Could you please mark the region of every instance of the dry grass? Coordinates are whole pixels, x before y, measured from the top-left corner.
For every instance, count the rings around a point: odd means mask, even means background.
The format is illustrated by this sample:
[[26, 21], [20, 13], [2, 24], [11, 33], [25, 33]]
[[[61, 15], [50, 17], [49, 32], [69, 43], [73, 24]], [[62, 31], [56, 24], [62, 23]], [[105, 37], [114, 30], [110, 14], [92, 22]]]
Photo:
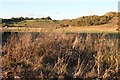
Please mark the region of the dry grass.
[[117, 33], [119, 32], [115, 30], [118, 29], [118, 26], [114, 27], [98, 26], [94, 26], [84, 27], [75, 27], [69, 26], [71, 27], [63, 28], [59, 28], [55, 30], [52, 31], [57, 32], [62, 32], [75, 33]]
[[118, 29], [118, 26], [116, 25], [113, 26], [115, 27], [108, 27], [111, 25], [102, 25], [100, 26], [91, 26], [87, 27], [89, 26], [83, 27], [79, 27], [71, 26], [67, 27], [53, 28], [33, 28], [19, 27], [15, 27], [1, 28], [0, 30], [4, 32], [55, 32], [60, 33], [61, 32], [68, 33], [66, 32], [71, 33], [117, 33], [119, 32], [115, 29]]
[[7, 28], [1, 28], [0, 30], [4, 32], [41, 32], [42, 30], [42, 28], [32, 28], [20, 27], [9, 27]]
[[92, 33], [84, 34], [64, 34], [58, 33], [60, 34], [46, 33], [11, 33], [11, 34], [7, 40], [8, 41], [3, 44], [3, 54], [2, 61], [3, 59], [2, 65], [3, 73], [4, 75], [7, 71], [6, 77], [5, 75], [4, 78], [15, 78], [17, 77], [24, 80], [29, 80], [35, 78], [99, 78], [108, 79], [119, 78], [120, 80], [120, 66], [120, 60], [119, 58], [120, 56], [118, 52], [118, 38], [113, 38], [115, 37], [109, 34], [101, 34], [103, 33], [97, 34], [90, 34]]

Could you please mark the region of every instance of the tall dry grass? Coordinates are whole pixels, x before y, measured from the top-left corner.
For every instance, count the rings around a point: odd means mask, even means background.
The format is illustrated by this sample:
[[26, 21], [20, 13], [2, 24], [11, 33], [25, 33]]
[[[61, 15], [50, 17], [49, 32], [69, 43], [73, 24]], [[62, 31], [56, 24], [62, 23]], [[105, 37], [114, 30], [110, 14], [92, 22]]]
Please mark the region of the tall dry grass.
[[111, 36], [107, 34], [89, 34], [91, 33], [85, 34], [84, 33], [78, 34], [57, 34], [49, 33], [51, 34], [45, 33], [11, 33], [7, 40], [3, 45], [2, 67], [3, 73], [3, 77], [6, 78], [18, 78], [23, 79], [44, 78], [99, 78], [108, 79], [119, 78], [120, 80], [120, 60], [119, 58], [120, 56], [118, 52], [118, 38], [111, 38]]

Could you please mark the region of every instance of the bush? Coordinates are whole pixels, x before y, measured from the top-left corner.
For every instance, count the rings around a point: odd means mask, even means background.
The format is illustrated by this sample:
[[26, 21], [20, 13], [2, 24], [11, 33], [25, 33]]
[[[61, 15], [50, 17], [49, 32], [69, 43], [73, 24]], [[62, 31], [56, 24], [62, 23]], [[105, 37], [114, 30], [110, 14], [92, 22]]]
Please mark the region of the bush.
[[6, 23], [2, 23], [2, 27], [8, 26]]

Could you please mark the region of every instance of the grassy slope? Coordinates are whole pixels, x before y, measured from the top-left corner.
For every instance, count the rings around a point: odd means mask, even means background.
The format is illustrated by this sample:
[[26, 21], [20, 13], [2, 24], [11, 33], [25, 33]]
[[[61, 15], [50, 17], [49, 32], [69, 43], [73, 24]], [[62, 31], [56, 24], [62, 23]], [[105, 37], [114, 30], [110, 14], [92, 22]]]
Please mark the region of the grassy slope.
[[8, 31], [13, 32], [42, 32], [40, 31], [45, 32], [63, 32], [68, 33], [66, 32], [70, 33], [68, 32], [82, 33], [82, 32], [95, 33], [103, 32], [110, 33], [115, 33], [119, 32], [115, 30], [118, 28], [118, 27], [116, 23], [110, 23], [102, 25], [96, 26], [91, 26], [87, 27], [89, 26], [84, 27], [86, 26], [82, 27], [72, 26], [66, 27], [62, 27], [58, 25], [60, 24], [56, 24], [52, 22], [38, 22], [31, 21], [27, 22], [20, 22], [16, 24], [20, 26], [22, 26], [20, 25], [27, 24], [27, 26], [30, 26], [30, 28], [22, 27], [21, 28], [17, 27], [13, 27], [3, 28], [3, 31], [7, 31], [10, 32]]
[[101, 32], [106, 33], [117, 33], [119, 32], [115, 30], [118, 29], [118, 24], [117, 26], [118, 21], [118, 17], [115, 17], [112, 19], [106, 24], [94, 26], [88, 26], [90, 27], [86, 26], [82, 27], [84, 26], [79, 27], [81, 26], [78, 27], [77, 25], [76, 27], [74, 26], [69, 27], [62, 29], [64, 28], [62, 28], [55, 30], [56, 32], [59, 31], [60, 31], [60, 32], [64, 30], [66, 32], [72, 32], [79, 33], [84, 32], [93, 33], [97, 33]]
[[[95, 22], [97, 18], [98, 19], [100, 19], [101, 22], [102, 21], [106, 20], [107, 22], [105, 24], [99, 25], [89, 25], [89, 21], [87, 20], [90, 20], [91, 22], [92, 17], [90, 16], [88, 16], [84, 18], [83, 17], [79, 18], [73, 19], [73, 21], [71, 23], [70, 20], [66, 21], [62, 20], [64, 21], [52, 22], [54, 21], [48, 21], [32, 20], [27, 20], [19, 22], [17, 22], [13, 25], [17, 27], [14, 28], [13, 26], [11, 29], [11, 27], [3, 29], [3, 31], [7, 31], [20, 32], [42, 32], [40, 31], [45, 32], [63, 32], [68, 33], [66, 32], [70, 33], [69, 32], [81, 33], [85, 32], [92, 33], [106, 32], [107, 33], [115, 33], [119, 32], [115, 30], [118, 28], [117, 22], [118, 24], [118, 16], [117, 18], [116, 14], [112, 13], [108, 13], [102, 16], [104, 16], [103, 18], [102, 18], [98, 16], [95, 17], [94, 15], [93, 21], [93, 23], [95, 19]], [[86, 23], [85, 24], [90, 26], [76, 26], [79, 25], [81, 24], [76, 22], [80, 22], [78, 21], [82, 19], [84, 22], [82, 24]], [[69, 26], [64, 26], [68, 21], [69, 23], [68, 22]], [[72, 26], [74, 25], [70, 25], [74, 23], [73, 22], [74, 21], [75, 24], [77, 25]], [[18, 28], [18, 26], [21, 26], [25, 28]], [[103, 19], [106, 15], [108, 18]], [[110, 20], [107, 19], [110, 17]], [[98, 20], [97, 20], [98, 23], [100, 22], [98, 22], [100, 20]]]

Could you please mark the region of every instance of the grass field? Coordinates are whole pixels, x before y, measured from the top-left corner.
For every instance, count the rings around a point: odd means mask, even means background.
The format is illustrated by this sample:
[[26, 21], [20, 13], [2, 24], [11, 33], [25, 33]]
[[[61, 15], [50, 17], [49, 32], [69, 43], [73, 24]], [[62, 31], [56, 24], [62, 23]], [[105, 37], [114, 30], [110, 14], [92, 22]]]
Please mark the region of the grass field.
[[[120, 32], [119, 34], [120, 29], [118, 27], [118, 18], [116, 14], [117, 13], [112, 13], [102, 16], [88, 16], [71, 20], [38, 20], [23, 20], [21, 21], [19, 20], [15, 22], [8, 24], [8, 25], [4, 23], [4, 24], [5, 25], [0, 27], [1, 34], [0, 35], [2, 40], [0, 43], [0, 48], [2, 45], [2, 55], [0, 58], [1, 61], [2, 59], [2, 66], [0, 65], [2, 69], [2, 78], [6, 80], [7, 79], [23, 80], [42, 79], [56, 79], [60, 80], [64, 78], [67, 79], [71, 79], [76, 78], [80, 79], [107, 80], [114, 80], [112, 79], [119, 80], [120, 78], [120, 56], [119, 51], [120, 43], [119, 38], [120, 40]], [[88, 20], [87, 22], [84, 20]]]
[[99, 26], [91, 26], [89, 27], [72, 27], [64, 28], [60, 28], [53, 31], [57, 32], [61, 32], [62, 31], [70, 33], [118, 33], [118, 31], [116, 31], [117, 27], [108, 28]]
[[9, 33], [8, 32], [3, 34], [3, 48], [2, 65], [3, 77], [6, 78], [13, 78], [17, 77], [20, 79], [25, 80], [29, 80], [38, 78], [43, 79], [49, 78], [50, 79], [59, 78], [57, 79], [66, 78], [74, 78], [83, 79], [87, 78], [96, 79], [100, 78], [101, 79], [120, 79], [120, 60], [120, 56], [118, 52], [118, 47], [119, 34], [113, 34], [93, 33], [84, 33], [74, 34], [76, 33], [69, 34], [59, 33], [61, 34], [49, 33], [42, 33], [36, 32], [32, 33], [28, 32], [20, 33], [21, 32], [15, 33], [16, 32]]
[[[61, 22], [63, 21], [56, 21], [50, 20], [46, 21], [42, 20], [26, 20], [18, 22], [12, 23], [14, 24], [8, 24], [10, 25], [12, 26], [5, 28], [7, 27], [3, 28], [1, 26], [0, 30], [4, 32], [4, 31], [7, 32], [57, 32], [72, 33], [115, 33], [120, 32], [115, 29], [118, 29], [118, 24], [117, 26], [118, 20], [118, 19], [119, 18], [115, 17], [113, 18], [107, 23], [102, 25], [90, 26], [72, 26], [70, 25], [66, 26], [62, 24], [61, 26]], [[63, 22], [65, 22], [64, 20]]]
[[119, 27], [109, 27], [111, 28], [106, 27], [102, 26], [104, 27], [99, 26], [95, 26], [83, 27], [75, 27], [69, 26], [71, 27], [63, 27], [59, 28], [61, 27], [57, 28], [43, 28], [45, 27], [41, 28], [34, 28], [20, 27], [12, 27], [4, 28], [0, 28], [1, 31], [6, 32], [57, 32], [72, 33], [117, 33], [120, 31], [115, 30]]

